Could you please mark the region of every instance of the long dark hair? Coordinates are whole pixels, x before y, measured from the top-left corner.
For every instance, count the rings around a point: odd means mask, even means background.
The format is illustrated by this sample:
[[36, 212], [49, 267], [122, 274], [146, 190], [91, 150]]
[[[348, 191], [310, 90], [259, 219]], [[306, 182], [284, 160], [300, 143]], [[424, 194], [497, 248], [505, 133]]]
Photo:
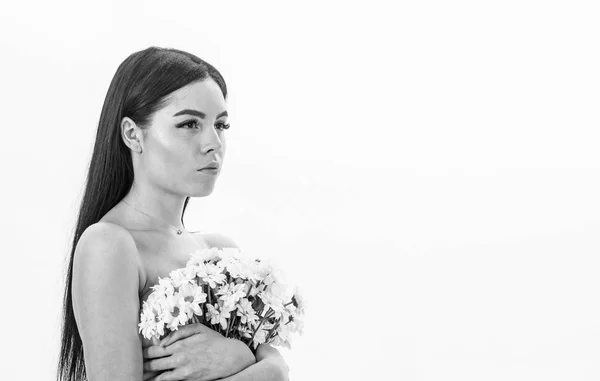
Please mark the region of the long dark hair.
[[[85, 369], [83, 346], [74, 315], [71, 296], [73, 263], [76, 246], [83, 232], [91, 225], [96, 223], [128, 193], [133, 183], [134, 176], [131, 153], [120, 136], [120, 123], [123, 117], [129, 117], [143, 129], [147, 128], [154, 113], [165, 105], [166, 96], [182, 87], [199, 80], [213, 79], [219, 86], [226, 100], [228, 91], [223, 77], [213, 66], [192, 54], [180, 50], [153, 46], [144, 50], [133, 53], [120, 64], [111, 82], [105, 98], [100, 117], [93, 151], [86, 179], [85, 191], [80, 206], [71, 249], [64, 293], [61, 349], [59, 355], [57, 373], [57, 381], [82, 381], [87, 379]], [[186, 197], [181, 218], [181, 224], [190, 197]]]

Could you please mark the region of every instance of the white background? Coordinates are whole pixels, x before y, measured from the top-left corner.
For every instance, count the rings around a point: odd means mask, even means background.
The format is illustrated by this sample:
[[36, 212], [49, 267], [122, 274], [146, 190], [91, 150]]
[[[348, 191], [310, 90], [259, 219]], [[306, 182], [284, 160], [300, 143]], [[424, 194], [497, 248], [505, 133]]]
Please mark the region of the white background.
[[3, 353], [0, 364], [1, 379], [53, 380], [58, 352], [63, 273], [102, 104], [111, 79], [119, 65], [129, 54], [152, 45], [188, 50], [218, 67], [228, 83], [231, 128], [227, 131], [228, 149], [222, 174], [212, 196], [192, 200], [185, 217], [188, 229], [220, 232], [233, 238], [245, 250], [276, 258], [291, 278], [302, 286], [309, 306], [304, 335], [296, 340], [292, 351], [283, 351], [293, 380], [600, 380], [600, 259], [600, 184], [599, 115], [600, 87], [599, 12], [592, 1], [553, 1], [275, 2], [229, 2], [219, 5], [191, 1], [99, 2], [59, 1], [11, 2], [0, 9], [1, 99], [0, 171], [2, 178], [1, 324]]

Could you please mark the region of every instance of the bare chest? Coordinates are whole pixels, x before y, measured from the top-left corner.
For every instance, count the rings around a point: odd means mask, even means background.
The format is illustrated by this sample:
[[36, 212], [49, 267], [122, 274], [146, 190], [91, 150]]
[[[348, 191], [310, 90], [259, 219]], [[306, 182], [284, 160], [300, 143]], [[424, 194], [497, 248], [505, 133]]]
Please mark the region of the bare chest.
[[184, 267], [189, 259], [191, 254], [198, 250], [202, 250], [211, 247], [200, 233], [189, 234], [189, 236], [170, 240], [161, 239], [155, 235], [140, 233], [134, 237], [137, 246], [143, 272], [142, 277], [145, 281], [143, 286], [139, 293], [140, 301], [140, 307], [150, 294], [151, 287], [157, 284], [159, 278], [168, 277], [171, 271]]
[[[150, 288], [158, 283], [158, 279], [168, 277], [171, 271], [184, 267], [189, 259], [191, 254], [197, 250], [201, 250], [211, 247], [205, 238], [199, 233], [190, 234], [188, 238], [166, 240], [151, 234], [141, 233], [132, 233], [140, 256], [144, 282], [143, 288], [139, 291], [139, 296], [140, 310], [144, 302], [153, 290]], [[153, 345], [151, 341], [142, 337], [140, 333], [143, 348]]]

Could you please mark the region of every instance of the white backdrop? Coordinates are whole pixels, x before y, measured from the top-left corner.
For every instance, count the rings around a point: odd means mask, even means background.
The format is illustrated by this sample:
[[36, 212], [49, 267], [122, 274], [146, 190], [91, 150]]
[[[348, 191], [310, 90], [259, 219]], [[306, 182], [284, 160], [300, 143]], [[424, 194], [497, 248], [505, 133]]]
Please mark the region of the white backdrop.
[[283, 350], [293, 380], [600, 380], [599, 234], [600, 230], [600, 134], [598, 129], [600, 92], [599, 13], [593, 1], [520, 1], [478, 1], [360, 2], [229, 2], [217, 5], [198, 2], [112, 2], [44, 1], [3, 3], [0, 15], [2, 137], [0, 147], [3, 252], [1, 266], [3, 347], [11, 352], [0, 357], [1, 379], [53, 380], [58, 350], [63, 271], [104, 96], [118, 65], [132, 52], [154, 45], [188, 50], [218, 67], [229, 86], [230, 127], [224, 169], [212, 196], [191, 200], [186, 217], [187, 228], [229, 234], [244, 249], [276, 258], [291, 278], [302, 286], [309, 305], [304, 334], [290, 351]]

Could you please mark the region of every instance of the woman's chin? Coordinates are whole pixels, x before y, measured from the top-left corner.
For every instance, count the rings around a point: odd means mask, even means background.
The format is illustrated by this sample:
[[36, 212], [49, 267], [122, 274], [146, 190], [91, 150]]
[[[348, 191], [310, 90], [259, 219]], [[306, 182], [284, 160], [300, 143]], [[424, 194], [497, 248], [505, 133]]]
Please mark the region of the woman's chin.
[[189, 192], [189, 197], [204, 197], [208, 196], [213, 193], [214, 188], [211, 184], [211, 186], [205, 186], [198, 188], [192, 189], [190, 193]]

